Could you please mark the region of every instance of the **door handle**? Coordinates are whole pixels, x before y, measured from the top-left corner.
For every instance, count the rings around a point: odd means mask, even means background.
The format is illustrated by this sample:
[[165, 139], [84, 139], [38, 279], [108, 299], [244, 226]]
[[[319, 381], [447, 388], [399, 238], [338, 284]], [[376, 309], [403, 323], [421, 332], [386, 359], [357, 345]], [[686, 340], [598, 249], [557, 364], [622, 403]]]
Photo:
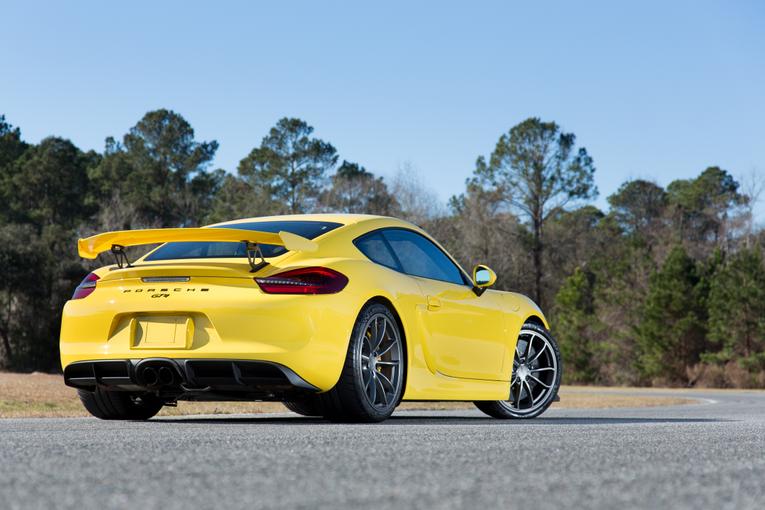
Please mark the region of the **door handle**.
[[428, 310], [433, 311], [435, 311], [441, 308], [441, 301], [437, 297], [429, 296], [427, 298], [427, 304]]

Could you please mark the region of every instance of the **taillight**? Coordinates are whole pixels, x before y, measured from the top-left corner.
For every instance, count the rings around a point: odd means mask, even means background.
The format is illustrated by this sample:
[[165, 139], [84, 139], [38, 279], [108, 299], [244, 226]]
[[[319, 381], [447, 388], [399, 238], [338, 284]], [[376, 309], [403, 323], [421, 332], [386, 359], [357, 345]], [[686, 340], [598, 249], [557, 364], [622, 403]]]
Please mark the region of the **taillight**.
[[254, 278], [262, 291], [271, 294], [330, 294], [339, 292], [348, 284], [348, 278], [342, 274], [329, 268], [317, 267], [310, 267], [288, 271], [264, 278]]
[[99, 280], [99, 276], [94, 273], [89, 273], [83, 280], [76, 288], [72, 297], [72, 299], [81, 299], [86, 297], [90, 295], [95, 289], [97, 280]]

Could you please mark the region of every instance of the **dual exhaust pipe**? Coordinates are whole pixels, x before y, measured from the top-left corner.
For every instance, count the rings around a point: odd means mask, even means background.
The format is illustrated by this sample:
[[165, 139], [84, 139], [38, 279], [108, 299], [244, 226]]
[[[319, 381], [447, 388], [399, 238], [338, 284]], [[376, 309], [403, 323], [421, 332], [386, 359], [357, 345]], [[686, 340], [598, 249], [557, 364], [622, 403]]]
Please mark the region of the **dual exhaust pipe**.
[[136, 372], [136, 376], [138, 383], [144, 386], [155, 388], [165, 386], [172, 386], [178, 383], [182, 382], [175, 368], [168, 364], [148, 364], [145, 366], [139, 366]]

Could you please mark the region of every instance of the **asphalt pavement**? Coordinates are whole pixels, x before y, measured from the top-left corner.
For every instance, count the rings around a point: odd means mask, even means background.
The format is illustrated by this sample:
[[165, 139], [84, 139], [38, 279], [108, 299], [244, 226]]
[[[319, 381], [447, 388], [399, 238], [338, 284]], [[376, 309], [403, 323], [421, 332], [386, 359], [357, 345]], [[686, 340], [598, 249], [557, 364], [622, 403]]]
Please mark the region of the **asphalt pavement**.
[[[552, 410], [532, 421], [502, 421], [485, 417], [477, 411], [400, 412], [380, 425], [338, 425], [288, 414], [226, 417], [172, 417], [143, 422], [106, 422], [93, 419], [0, 419], [0, 509], [84, 509], [321, 508], [429, 509], [558, 508], [765, 508], [765, 392], [716, 392], [692, 393], [698, 404], [638, 409]], [[686, 393], [665, 393], [687, 397]]]

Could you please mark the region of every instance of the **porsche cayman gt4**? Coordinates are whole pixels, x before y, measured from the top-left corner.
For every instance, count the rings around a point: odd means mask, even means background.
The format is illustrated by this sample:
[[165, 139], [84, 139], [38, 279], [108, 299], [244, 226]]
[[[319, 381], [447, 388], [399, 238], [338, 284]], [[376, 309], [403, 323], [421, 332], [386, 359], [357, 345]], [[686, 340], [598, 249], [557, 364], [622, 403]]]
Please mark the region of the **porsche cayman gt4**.
[[[561, 374], [561, 356], [540, 309], [521, 294], [491, 290], [497, 276], [487, 266], [477, 265], [470, 275], [428, 234], [412, 224], [394, 218], [362, 215], [296, 215], [237, 220], [205, 227], [108, 232], [78, 241], [79, 255], [92, 259], [104, 252], [117, 263], [93, 271], [80, 283], [64, 310], [59, 346], [66, 385], [76, 388], [87, 411], [101, 419], [147, 419], [180, 400], [213, 401], [240, 400], [282, 401], [292, 412], [339, 421], [377, 422], [388, 418], [401, 401], [471, 401], [486, 414], [499, 418], [533, 418], [544, 412], [557, 397]], [[138, 260], [130, 261], [128, 246], [160, 244]]]

